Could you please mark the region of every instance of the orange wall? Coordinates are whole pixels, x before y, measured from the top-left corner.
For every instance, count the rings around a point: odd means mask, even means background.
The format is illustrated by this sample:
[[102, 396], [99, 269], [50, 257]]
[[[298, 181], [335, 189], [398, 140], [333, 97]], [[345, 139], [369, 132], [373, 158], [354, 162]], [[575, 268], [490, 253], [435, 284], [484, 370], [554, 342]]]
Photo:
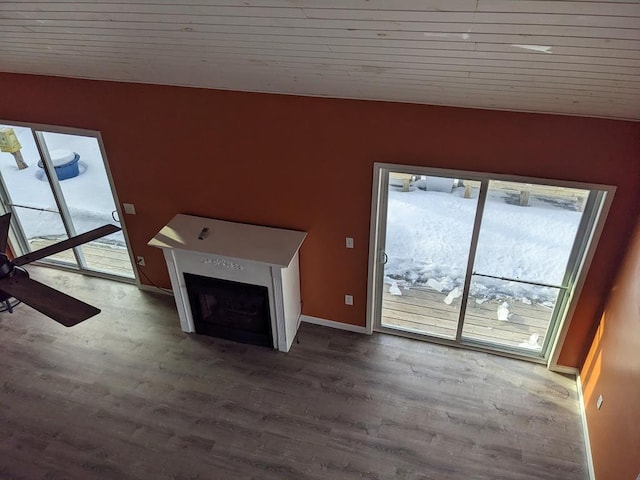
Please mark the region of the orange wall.
[[[573, 367], [581, 364], [596, 319], [630, 229], [627, 215], [640, 201], [637, 184], [640, 125], [634, 123], [583, 118], [390, 103], [286, 96], [7, 74], [0, 74], [0, 119], [95, 129], [101, 131], [120, 201], [134, 203], [139, 214], [125, 218], [135, 255], [145, 255], [148, 275], [161, 286], [170, 285], [161, 252], [145, 244], [174, 214], [181, 212], [229, 220], [297, 229], [310, 232], [301, 252], [302, 290], [305, 314], [357, 325], [365, 325], [368, 245], [373, 162], [385, 162], [564, 179], [618, 185], [618, 192], [560, 361]], [[355, 250], [344, 249], [344, 237], [355, 237]], [[354, 307], [344, 305], [344, 293], [354, 294]]]
[[[640, 221], [622, 269], [614, 284], [594, 340], [584, 365], [581, 370], [581, 377], [595, 473], [598, 480], [617, 479], [635, 480], [640, 473]], [[601, 410], [597, 410], [596, 401], [600, 394], [604, 400]]]

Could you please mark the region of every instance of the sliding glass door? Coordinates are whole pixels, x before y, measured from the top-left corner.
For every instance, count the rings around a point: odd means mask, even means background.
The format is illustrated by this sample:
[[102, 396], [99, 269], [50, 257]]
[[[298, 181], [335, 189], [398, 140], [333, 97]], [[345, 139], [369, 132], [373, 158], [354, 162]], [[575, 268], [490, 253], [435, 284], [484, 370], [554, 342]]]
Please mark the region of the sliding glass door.
[[[0, 125], [0, 133], [15, 139], [13, 148], [4, 149], [17, 151], [0, 153], [0, 200], [3, 211], [13, 213], [10, 246], [16, 255], [30, 252], [109, 223], [118, 223], [118, 213], [108, 176], [98, 136], [70, 133], [55, 132], [14, 125]], [[122, 231], [47, 258], [43, 261], [65, 267], [127, 279], [135, 279], [130, 255]]]
[[517, 356], [542, 359], [547, 357], [559, 325], [567, 311], [608, 189], [574, 184], [551, 184], [542, 180], [509, 178], [464, 172], [445, 172], [425, 169], [399, 168], [390, 165], [379, 167], [376, 176], [377, 211], [372, 216], [375, 248], [372, 253], [370, 300], [374, 326], [378, 330], [428, 338], [437, 341], [511, 353]]

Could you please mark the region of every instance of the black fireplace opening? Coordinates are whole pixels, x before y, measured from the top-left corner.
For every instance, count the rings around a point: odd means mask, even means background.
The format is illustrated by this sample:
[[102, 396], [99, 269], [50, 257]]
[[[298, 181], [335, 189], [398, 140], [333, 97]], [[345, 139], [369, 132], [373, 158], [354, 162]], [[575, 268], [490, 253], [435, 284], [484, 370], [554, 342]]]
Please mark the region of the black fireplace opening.
[[196, 333], [222, 338], [243, 343], [269, 347], [273, 348], [273, 340], [271, 328], [268, 287], [184, 273], [185, 280]]

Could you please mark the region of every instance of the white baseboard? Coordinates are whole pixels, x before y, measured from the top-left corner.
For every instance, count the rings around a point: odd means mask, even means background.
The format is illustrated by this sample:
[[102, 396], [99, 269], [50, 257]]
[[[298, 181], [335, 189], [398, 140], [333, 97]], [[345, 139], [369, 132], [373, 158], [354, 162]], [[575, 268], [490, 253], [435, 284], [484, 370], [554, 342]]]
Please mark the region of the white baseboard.
[[165, 289], [140, 283], [137, 287], [141, 290], [150, 292], [154, 293], [158, 293], [166, 295], [173, 296], [173, 292], [169, 289]]
[[571, 375], [575, 376], [577, 378], [579, 374], [579, 370], [578, 369], [574, 367], [570, 367], [559, 365], [552, 366], [554, 367], [549, 366], [549, 370], [550, 370], [556, 373]]
[[582, 385], [579, 373], [576, 377], [576, 383], [578, 395], [578, 400], [580, 404], [581, 416], [583, 428], [583, 433], [586, 453], [589, 476], [589, 480], [596, 480], [594, 467], [587, 422], [585, 401], [584, 401]]
[[367, 330], [366, 327], [358, 326], [334, 321], [306, 315], [301, 315], [300, 318], [302, 322], [343, 330], [359, 333], [367, 334]]

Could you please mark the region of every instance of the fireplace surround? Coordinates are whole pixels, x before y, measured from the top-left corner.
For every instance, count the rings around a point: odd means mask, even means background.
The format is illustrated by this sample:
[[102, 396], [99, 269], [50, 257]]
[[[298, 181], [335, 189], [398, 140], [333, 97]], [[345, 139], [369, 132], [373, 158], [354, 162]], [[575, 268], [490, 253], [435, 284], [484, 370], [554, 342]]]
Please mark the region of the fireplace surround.
[[[288, 351], [297, 333], [301, 311], [299, 265], [299, 250], [306, 236], [305, 232], [225, 221], [182, 214], [178, 214], [152, 238], [148, 245], [163, 249], [183, 332], [202, 333], [243, 342], [271, 346], [281, 351]], [[261, 317], [265, 328], [257, 328], [260, 291], [266, 297], [266, 302]], [[209, 290], [213, 297], [199, 297], [199, 292]], [[255, 296], [254, 300], [245, 301], [247, 293]], [[229, 292], [225, 297], [224, 288], [230, 288]], [[202, 311], [207, 312], [202, 322]], [[242, 327], [253, 323], [248, 329]]]

